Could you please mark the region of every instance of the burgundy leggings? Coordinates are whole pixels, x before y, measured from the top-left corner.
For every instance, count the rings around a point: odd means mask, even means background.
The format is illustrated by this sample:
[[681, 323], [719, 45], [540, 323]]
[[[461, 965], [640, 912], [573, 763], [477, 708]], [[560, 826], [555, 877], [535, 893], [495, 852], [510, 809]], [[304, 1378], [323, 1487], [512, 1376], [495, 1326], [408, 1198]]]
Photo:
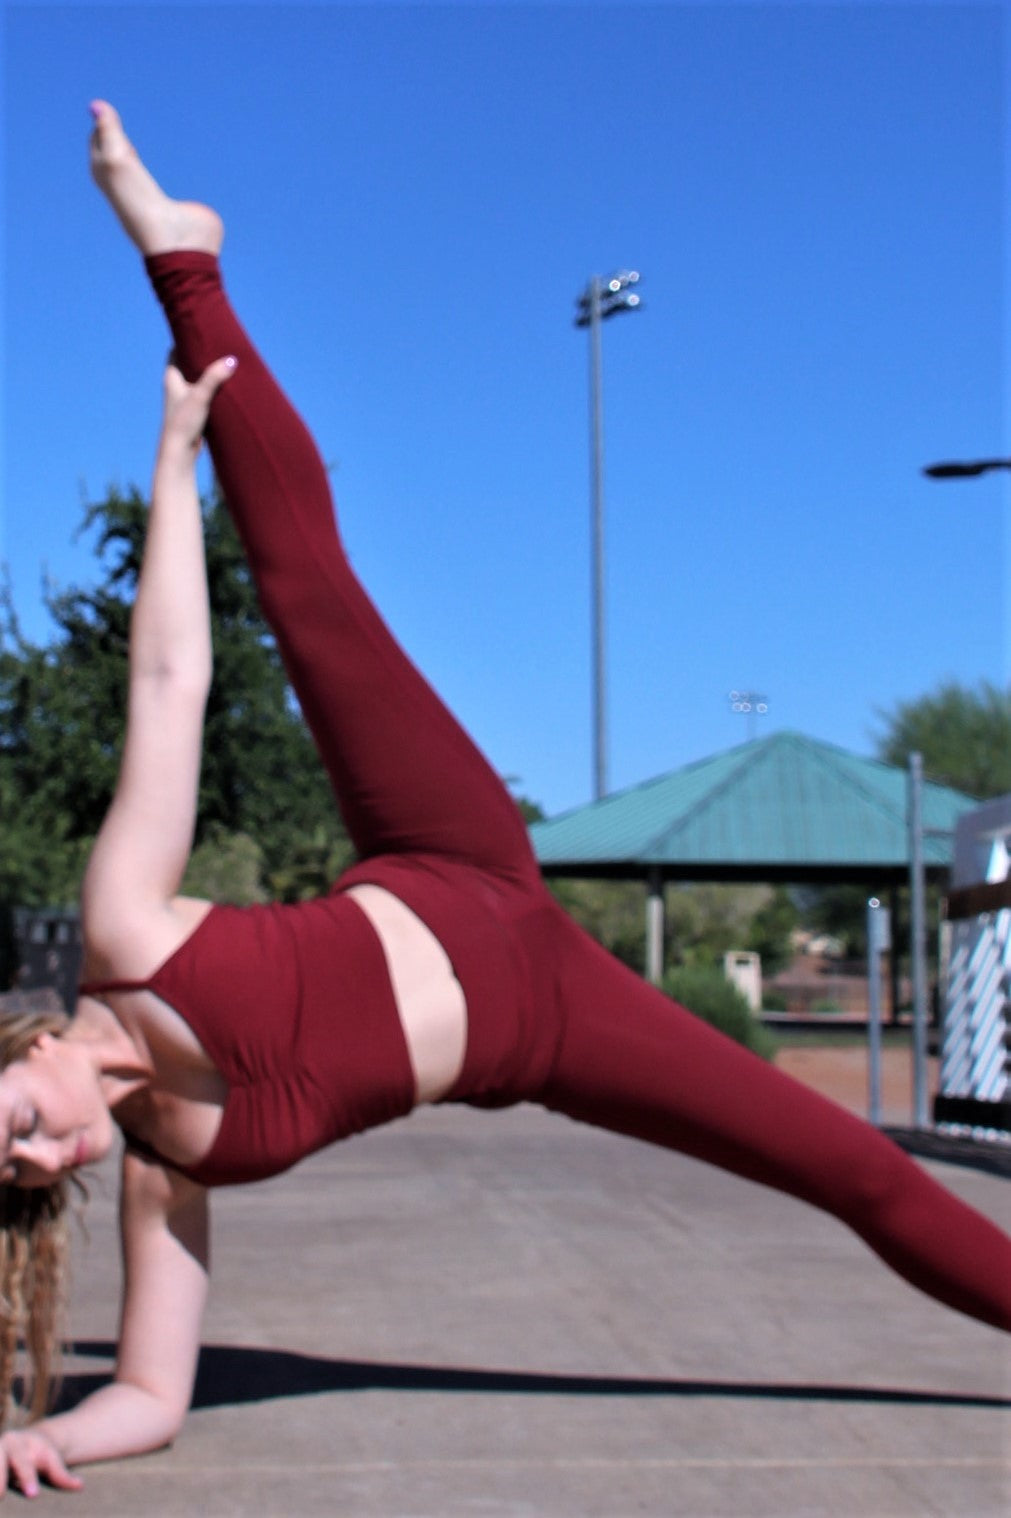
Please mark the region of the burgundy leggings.
[[309, 434], [256, 353], [228, 304], [213, 257], [187, 252], [154, 256], [146, 265], [170, 321], [179, 364], [191, 380], [218, 356], [236, 354], [239, 369], [213, 402], [208, 440], [218, 477], [242, 537], [259, 593], [362, 864], [351, 875], [389, 885], [438, 932], [463, 986], [468, 1008], [468, 1049], [463, 1073], [450, 1098], [492, 1105], [527, 1098], [582, 1121], [676, 1149], [796, 1196], [839, 1217], [905, 1279], [945, 1303], [993, 1325], [1011, 1329], [1011, 1243], [994, 1225], [945, 1190], [883, 1135], [711, 1029], [609, 956], [560, 911], [541, 883], [522, 820], [500, 780], [394, 641], [348, 566], [336, 527], [326, 474]]

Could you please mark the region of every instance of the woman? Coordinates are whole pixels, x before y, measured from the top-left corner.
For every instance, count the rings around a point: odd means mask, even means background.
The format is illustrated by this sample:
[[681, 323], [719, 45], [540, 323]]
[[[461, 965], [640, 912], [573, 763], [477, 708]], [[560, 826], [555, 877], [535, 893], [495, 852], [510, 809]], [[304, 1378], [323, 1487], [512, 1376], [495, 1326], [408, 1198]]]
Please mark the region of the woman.
[[[217, 270], [222, 224], [208, 208], [168, 199], [140, 163], [110, 105], [94, 104], [93, 173], [144, 259], [174, 336], [145, 553], [131, 629], [128, 725], [120, 779], [82, 885], [86, 980], [70, 1026], [44, 1029], [8, 1053], [0, 1080], [0, 1171], [10, 1197], [54, 1197], [77, 1168], [109, 1152], [117, 1123], [128, 1135], [122, 1173], [125, 1295], [116, 1379], [73, 1409], [3, 1437], [11, 1478], [31, 1494], [42, 1476], [65, 1488], [79, 1484], [69, 1465], [157, 1448], [177, 1434], [191, 1397], [207, 1281], [208, 1187], [270, 1176], [333, 1140], [438, 1100], [500, 1105], [528, 1098], [567, 1115], [691, 1153], [835, 1212], [912, 1283], [983, 1321], [1011, 1329], [1011, 1243], [992, 1225], [946, 1192], [877, 1132], [792, 1082], [649, 988], [580, 933], [543, 889], [522, 821], [499, 780], [396, 645], [350, 571], [337, 535], [324, 471], [309, 437], [231, 313]], [[212, 666], [195, 462], [204, 430], [260, 594], [361, 860], [323, 900], [286, 907], [225, 908], [177, 896], [192, 840], [204, 710]]]

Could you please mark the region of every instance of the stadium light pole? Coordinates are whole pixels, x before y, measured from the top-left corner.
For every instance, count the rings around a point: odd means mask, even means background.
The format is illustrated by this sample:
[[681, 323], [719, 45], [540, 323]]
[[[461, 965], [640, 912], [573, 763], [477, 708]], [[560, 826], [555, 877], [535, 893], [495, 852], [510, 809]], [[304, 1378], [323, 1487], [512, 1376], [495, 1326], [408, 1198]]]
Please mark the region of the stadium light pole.
[[635, 310], [641, 306], [640, 298], [631, 287], [639, 282], [639, 272], [625, 270], [608, 277], [592, 276], [585, 291], [577, 300], [576, 326], [590, 330], [591, 485], [591, 582], [593, 723], [594, 743], [594, 797], [599, 800], [607, 793], [606, 700], [604, 610], [604, 525], [603, 484], [604, 458], [600, 328], [603, 321], [622, 311]]

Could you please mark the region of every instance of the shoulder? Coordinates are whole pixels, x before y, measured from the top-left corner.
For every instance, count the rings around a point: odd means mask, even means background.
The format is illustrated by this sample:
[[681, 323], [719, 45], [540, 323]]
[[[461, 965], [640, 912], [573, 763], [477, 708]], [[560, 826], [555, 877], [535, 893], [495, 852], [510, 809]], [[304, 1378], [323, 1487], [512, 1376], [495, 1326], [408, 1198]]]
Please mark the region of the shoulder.
[[121, 1216], [124, 1228], [131, 1229], [158, 1225], [193, 1208], [202, 1209], [206, 1203], [206, 1188], [177, 1169], [164, 1163], [153, 1151], [143, 1151], [129, 1144], [124, 1150], [122, 1161]]

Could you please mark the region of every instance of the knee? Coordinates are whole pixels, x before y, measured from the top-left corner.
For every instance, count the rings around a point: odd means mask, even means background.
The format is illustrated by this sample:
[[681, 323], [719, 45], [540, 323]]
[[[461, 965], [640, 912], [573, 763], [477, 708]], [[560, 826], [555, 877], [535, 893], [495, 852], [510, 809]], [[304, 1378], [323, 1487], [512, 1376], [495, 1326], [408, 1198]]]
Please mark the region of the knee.
[[871, 1128], [870, 1135], [851, 1153], [841, 1156], [832, 1170], [835, 1195], [833, 1209], [841, 1218], [864, 1227], [886, 1218], [916, 1198], [931, 1184], [925, 1173], [891, 1140]]

